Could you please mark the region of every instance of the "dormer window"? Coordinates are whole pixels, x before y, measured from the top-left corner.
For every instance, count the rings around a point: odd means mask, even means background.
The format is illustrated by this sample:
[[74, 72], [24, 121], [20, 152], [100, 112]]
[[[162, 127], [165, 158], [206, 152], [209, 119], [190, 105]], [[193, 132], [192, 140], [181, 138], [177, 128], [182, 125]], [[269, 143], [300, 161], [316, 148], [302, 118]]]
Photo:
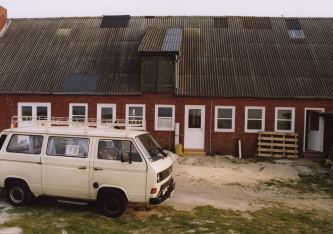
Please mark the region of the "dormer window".
[[138, 52], [141, 56], [141, 70], [142, 92], [173, 92], [175, 88], [175, 81], [177, 78], [178, 70], [177, 68], [178, 64], [177, 62], [180, 55], [181, 57], [181, 52], [183, 29], [181, 28], [164, 28], [152, 27], [148, 28], [144, 36], [138, 49]]
[[287, 25], [288, 33], [290, 39], [304, 39], [305, 37], [305, 35], [300, 23], [299, 19], [292, 18], [290, 19], [285, 19], [286, 25]]

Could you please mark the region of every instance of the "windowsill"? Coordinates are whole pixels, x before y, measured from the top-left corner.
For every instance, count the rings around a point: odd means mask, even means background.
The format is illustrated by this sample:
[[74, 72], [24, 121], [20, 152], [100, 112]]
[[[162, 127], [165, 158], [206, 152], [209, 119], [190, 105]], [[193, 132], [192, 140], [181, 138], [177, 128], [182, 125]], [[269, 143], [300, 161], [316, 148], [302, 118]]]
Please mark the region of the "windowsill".
[[236, 131], [233, 129], [214, 129], [214, 132], [223, 133], [233, 133]]
[[160, 131], [171, 132], [176, 130], [174, 129], [170, 129], [172, 128], [168, 129], [158, 128], [157, 130], [155, 127], [154, 131]]
[[261, 132], [266, 130], [261, 129], [259, 130], [246, 130], [243, 132], [248, 133], [256, 133]]
[[275, 132], [280, 133], [296, 133], [294, 131], [290, 130], [275, 130]]

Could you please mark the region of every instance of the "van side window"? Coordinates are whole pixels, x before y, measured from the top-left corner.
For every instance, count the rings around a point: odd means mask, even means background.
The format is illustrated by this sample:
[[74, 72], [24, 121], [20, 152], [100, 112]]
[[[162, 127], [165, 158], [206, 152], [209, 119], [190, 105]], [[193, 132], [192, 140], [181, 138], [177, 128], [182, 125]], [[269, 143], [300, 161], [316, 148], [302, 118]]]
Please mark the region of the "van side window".
[[98, 159], [111, 160], [117, 160], [121, 161], [121, 157], [124, 156], [129, 158], [130, 156], [132, 162], [142, 162], [142, 159], [140, 155], [131, 141], [125, 140], [100, 140], [98, 146]]
[[3, 135], [1, 135], [0, 140], [0, 150], [1, 150], [4, 143], [7, 137], [7, 135], [5, 134]]
[[82, 158], [86, 158], [88, 157], [89, 145], [89, 139], [83, 138], [60, 137], [49, 137], [47, 151], [47, 155], [58, 156], [75, 157]]
[[9, 143], [7, 147], [7, 152], [19, 153], [32, 154], [40, 154], [43, 142], [43, 136], [29, 135], [13, 135], [11, 138]]

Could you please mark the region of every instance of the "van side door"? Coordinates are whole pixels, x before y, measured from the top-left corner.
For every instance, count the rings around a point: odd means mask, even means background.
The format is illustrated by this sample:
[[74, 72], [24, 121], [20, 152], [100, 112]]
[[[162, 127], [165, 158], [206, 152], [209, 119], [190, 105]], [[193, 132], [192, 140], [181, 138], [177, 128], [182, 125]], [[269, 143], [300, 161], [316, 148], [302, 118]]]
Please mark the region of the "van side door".
[[[97, 189], [92, 186], [97, 183], [99, 188], [104, 187], [115, 187], [124, 190], [127, 195], [130, 202], [144, 202], [145, 200], [146, 183], [147, 165], [145, 159], [140, 154], [135, 144], [129, 139], [110, 139], [96, 138], [96, 148], [94, 157], [92, 179], [90, 187], [92, 197], [96, 196]], [[130, 159], [130, 162], [122, 162], [122, 159]]]
[[43, 193], [47, 195], [70, 198], [85, 199], [89, 198], [88, 186], [89, 184], [89, 165], [91, 145], [90, 143], [91, 139], [87, 137], [52, 136], [49, 136], [47, 146], [46, 155], [42, 157], [42, 185]]
[[28, 185], [31, 191], [35, 194], [42, 194], [41, 183], [41, 153], [44, 152], [43, 143], [45, 136], [36, 134], [16, 133], [12, 134], [8, 134], [3, 146], [1, 150], [1, 157], [0, 155], [1, 163], [1, 171], [0, 175], [2, 184], [7, 177], [23, 179]]

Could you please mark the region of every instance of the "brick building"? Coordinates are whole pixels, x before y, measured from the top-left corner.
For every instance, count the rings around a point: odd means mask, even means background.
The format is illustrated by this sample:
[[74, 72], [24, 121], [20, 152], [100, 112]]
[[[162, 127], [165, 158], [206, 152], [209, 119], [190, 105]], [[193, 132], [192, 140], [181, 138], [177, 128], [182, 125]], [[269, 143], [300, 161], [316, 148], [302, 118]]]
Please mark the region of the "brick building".
[[5, 10], [0, 7], [0, 129], [10, 128], [11, 116], [66, 116], [72, 118], [122, 119], [131, 120], [146, 120], [146, 130], [150, 131], [165, 148], [173, 148], [175, 140], [175, 124], [179, 123], [180, 142], [187, 149], [200, 149], [208, 153], [237, 154], [237, 140], [241, 138], [244, 155], [254, 155], [257, 151], [257, 131], [298, 132], [301, 152], [326, 152], [333, 144], [333, 39], [333, 18], [278, 18], [256, 17], [144, 17], [116, 16], [71, 18], [7, 19]]

